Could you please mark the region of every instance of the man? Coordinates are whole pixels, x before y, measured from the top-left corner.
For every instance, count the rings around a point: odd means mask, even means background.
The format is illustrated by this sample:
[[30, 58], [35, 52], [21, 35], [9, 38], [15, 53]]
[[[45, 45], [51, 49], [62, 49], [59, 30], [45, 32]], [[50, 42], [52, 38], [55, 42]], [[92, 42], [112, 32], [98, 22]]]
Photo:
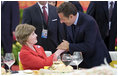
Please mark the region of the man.
[[102, 38], [104, 41], [109, 51], [114, 51], [115, 49], [115, 40], [117, 37], [117, 1], [92, 1], [90, 5], [90, 9], [86, 12], [90, 15], [93, 16], [96, 21], [98, 24]]
[[38, 43], [36, 43], [40, 45], [45, 48], [44, 49], [44, 50], [51, 51], [52, 51], [53, 54], [56, 50], [57, 45], [62, 41], [63, 38], [64, 40], [64, 34], [63, 29], [64, 29], [62, 24], [60, 22], [58, 15], [56, 11], [56, 7], [49, 5], [47, 1], [39, 1], [34, 5], [25, 9], [24, 10], [23, 15], [23, 19], [22, 23], [25, 23], [33, 25], [36, 27], [36, 33], [38, 36]]
[[66, 40], [62, 40], [64, 41], [56, 48], [58, 49], [62, 49], [68, 51], [69, 51], [72, 55], [74, 51], [77, 51], [82, 52], [83, 58], [82, 64], [81, 62], [79, 66], [81, 68], [90, 68], [96, 66], [100, 66], [98, 65], [104, 64], [104, 60], [106, 57], [107, 62], [110, 63], [111, 61], [111, 59], [107, 49], [102, 39], [100, 34], [99, 29], [95, 20], [90, 16], [88, 16], [88, 15], [81, 12], [77, 12], [77, 10], [74, 5], [69, 2], [66, 2], [62, 4], [58, 7], [58, 10], [57, 8], [58, 13], [61, 23], [65, 23], [67, 26], [67, 42]]
[[15, 28], [19, 23], [20, 16], [19, 11], [19, 5], [17, 1], [2, 1], [1, 8], [1, 41], [4, 52], [4, 56], [6, 52], [7, 53], [11, 53], [12, 51], [13, 36], [13, 32], [15, 29]]

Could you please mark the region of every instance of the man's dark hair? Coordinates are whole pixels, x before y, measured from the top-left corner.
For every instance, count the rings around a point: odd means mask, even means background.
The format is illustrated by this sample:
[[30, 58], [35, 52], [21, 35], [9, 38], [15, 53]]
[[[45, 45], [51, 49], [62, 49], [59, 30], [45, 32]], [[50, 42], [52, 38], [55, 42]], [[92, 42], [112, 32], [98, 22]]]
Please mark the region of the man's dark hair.
[[73, 14], [75, 16], [77, 13], [77, 9], [76, 8], [72, 3], [68, 2], [66, 2], [62, 3], [57, 9], [58, 14], [59, 13], [63, 13], [65, 17], [69, 17], [70, 14]]

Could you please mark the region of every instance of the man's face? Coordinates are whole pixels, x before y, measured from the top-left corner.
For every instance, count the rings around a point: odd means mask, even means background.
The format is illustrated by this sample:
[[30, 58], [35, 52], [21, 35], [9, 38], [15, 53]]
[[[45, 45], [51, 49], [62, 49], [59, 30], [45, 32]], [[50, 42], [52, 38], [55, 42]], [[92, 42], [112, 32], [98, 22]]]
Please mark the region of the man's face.
[[73, 23], [73, 15], [70, 15], [69, 18], [64, 16], [63, 13], [58, 13], [60, 20], [61, 23], [65, 23], [67, 26], [71, 26]]
[[40, 1], [38, 2], [42, 5], [46, 5], [47, 1]]

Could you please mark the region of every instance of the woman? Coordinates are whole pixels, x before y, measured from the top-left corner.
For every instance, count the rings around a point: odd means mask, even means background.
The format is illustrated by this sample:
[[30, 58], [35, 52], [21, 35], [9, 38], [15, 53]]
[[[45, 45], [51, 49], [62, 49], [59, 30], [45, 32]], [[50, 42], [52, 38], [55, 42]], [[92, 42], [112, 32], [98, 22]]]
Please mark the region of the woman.
[[37, 35], [35, 33], [36, 28], [34, 26], [26, 24], [21, 24], [17, 26], [15, 30], [15, 33], [17, 41], [22, 45], [22, 47], [20, 53], [20, 60], [23, 66], [24, 71], [25, 70], [28, 69], [35, 70], [39, 70], [39, 69], [44, 67], [45, 66], [51, 66], [53, 63], [53, 59], [57, 59], [58, 56], [63, 52], [65, 51], [63, 50], [58, 50], [53, 54], [51, 56], [47, 57], [44, 51], [43, 47], [39, 46], [40, 45], [35, 45], [37, 42]]

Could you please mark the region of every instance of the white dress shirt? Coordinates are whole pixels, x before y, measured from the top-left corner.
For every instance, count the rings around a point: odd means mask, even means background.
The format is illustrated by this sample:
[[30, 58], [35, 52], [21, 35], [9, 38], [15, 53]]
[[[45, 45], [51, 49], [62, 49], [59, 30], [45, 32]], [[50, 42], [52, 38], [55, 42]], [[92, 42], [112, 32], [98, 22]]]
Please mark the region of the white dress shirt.
[[4, 2], [5, 1], [2, 1], [2, 5]]
[[[111, 1], [108, 1], [108, 10], [110, 7], [110, 3]], [[113, 9], [114, 7], [115, 1], [112, 1], [113, 3]]]
[[[45, 6], [46, 6], [45, 10], [46, 10], [48, 16], [48, 1]], [[38, 1], [38, 4], [41, 9], [42, 13], [43, 13], [43, 8], [42, 10], [43, 5], [41, 5]]]
[[[111, 1], [108, 1], [108, 11], [109, 9], [111, 4], [110, 3]], [[111, 28], [111, 21], [109, 21], [109, 31]], [[112, 1], [113, 3], [113, 9], [114, 7], [115, 1]]]
[[77, 12], [77, 17], [74, 23], [74, 25], [78, 25], [77, 24], [79, 17], [79, 12]]

